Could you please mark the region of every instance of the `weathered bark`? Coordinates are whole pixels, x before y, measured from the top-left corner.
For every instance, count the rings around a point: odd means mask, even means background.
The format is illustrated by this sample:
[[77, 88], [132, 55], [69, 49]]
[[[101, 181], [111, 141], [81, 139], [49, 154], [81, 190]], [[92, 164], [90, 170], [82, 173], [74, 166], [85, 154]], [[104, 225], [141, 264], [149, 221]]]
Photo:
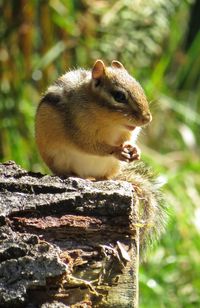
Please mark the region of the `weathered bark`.
[[95, 182], [72, 177], [64, 179], [58, 177], [29, 172], [22, 169], [12, 162], [0, 164], [0, 307], [7, 307], [112, 307], [137, 307], [138, 295], [138, 262], [139, 254], [138, 250], [137, 209], [133, 199], [132, 188], [131, 184], [121, 181], [103, 181]]

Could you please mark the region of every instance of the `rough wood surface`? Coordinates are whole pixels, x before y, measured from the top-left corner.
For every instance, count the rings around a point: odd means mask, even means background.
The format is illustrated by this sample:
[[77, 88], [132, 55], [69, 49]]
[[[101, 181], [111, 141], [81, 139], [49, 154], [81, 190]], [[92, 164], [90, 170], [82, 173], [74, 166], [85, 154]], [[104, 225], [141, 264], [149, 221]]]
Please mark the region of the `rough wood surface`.
[[101, 181], [95, 182], [72, 177], [64, 179], [54, 176], [43, 175], [38, 173], [27, 172], [12, 162], [0, 164], [0, 307], [25, 307], [33, 308], [40, 307], [44, 308], [65, 307], [137, 307], [138, 285], [138, 250], [137, 209], [134, 203], [131, 184], [121, 181]]

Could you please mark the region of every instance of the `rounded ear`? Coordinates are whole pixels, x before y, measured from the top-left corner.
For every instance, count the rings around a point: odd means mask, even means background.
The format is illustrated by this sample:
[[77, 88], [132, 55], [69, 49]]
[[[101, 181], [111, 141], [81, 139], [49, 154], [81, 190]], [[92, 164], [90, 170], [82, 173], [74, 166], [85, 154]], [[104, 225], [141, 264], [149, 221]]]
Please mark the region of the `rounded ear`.
[[94, 65], [92, 69], [92, 78], [94, 79], [98, 79], [100, 78], [104, 75], [105, 71], [105, 65], [103, 61], [101, 60], [97, 60]]
[[114, 60], [111, 62], [111, 66], [115, 68], [122, 69], [124, 69], [124, 67], [122, 63], [118, 61]]

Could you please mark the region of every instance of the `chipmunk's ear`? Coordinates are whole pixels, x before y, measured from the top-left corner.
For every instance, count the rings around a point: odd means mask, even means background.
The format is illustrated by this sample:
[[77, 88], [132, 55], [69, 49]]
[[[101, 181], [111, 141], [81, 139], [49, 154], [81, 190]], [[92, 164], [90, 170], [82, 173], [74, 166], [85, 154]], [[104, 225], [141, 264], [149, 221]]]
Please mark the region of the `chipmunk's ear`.
[[95, 79], [99, 79], [104, 75], [105, 71], [105, 65], [103, 61], [101, 60], [97, 60], [94, 65], [92, 69], [92, 78]]
[[114, 60], [111, 62], [111, 66], [115, 68], [122, 69], [124, 69], [124, 67], [122, 63], [118, 61]]

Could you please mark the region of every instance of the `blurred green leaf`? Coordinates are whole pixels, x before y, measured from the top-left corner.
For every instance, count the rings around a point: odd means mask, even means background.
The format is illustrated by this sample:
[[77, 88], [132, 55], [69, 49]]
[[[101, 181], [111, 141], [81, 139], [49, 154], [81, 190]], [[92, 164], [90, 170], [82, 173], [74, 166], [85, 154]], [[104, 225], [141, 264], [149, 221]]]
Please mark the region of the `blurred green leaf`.
[[34, 70], [39, 69], [44, 69], [56, 59], [57, 59], [66, 48], [66, 44], [64, 42], [60, 41], [59, 41], [51, 48], [36, 62], [34, 66]]

